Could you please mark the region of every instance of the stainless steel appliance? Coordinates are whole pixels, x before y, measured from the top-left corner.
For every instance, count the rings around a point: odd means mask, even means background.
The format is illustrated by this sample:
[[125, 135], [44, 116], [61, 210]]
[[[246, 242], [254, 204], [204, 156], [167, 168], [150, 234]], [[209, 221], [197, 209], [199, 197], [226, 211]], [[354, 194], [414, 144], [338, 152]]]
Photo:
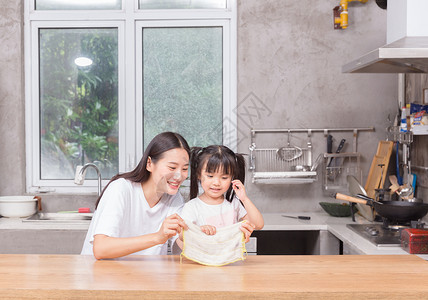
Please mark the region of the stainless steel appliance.
[[412, 222], [403, 224], [399, 224], [395, 223], [391, 224], [386, 220], [384, 220], [384, 223], [362, 224], [348, 224], [346, 226], [378, 247], [385, 247], [400, 246], [401, 242], [401, 230], [405, 228], [425, 228], [425, 224], [418, 222]]

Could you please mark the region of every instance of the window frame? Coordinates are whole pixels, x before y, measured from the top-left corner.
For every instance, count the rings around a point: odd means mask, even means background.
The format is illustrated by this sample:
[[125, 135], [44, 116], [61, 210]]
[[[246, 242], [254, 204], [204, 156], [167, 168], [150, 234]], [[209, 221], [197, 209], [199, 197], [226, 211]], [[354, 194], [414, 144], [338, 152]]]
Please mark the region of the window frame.
[[[97, 189], [97, 180], [87, 179], [83, 186], [75, 185], [72, 179], [68, 180], [40, 180], [40, 131], [39, 62], [39, 28], [118, 28], [118, 98], [119, 168], [119, 172], [126, 172], [132, 170], [137, 164], [143, 155], [143, 129], [142, 84], [136, 84], [142, 81], [142, 67], [138, 68], [138, 63], [142, 64], [142, 43], [141, 26], [150, 27], [223, 26], [223, 143], [236, 151], [235, 142], [237, 138], [237, 116], [235, 110], [237, 103], [237, 55], [236, 0], [227, 0], [227, 9], [207, 9], [181, 10], [177, 9], [159, 10], [138, 10], [138, 0], [122, 0], [122, 10], [104, 10], [36, 11], [34, 0], [25, 0], [24, 7], [25, 100], [26, 181], [26, 189], [28, 193], [38, 193], [42, 192], [57, 193], [94, 193]], [[233, 128], [232, 133], [226, 134], [226, 128]], [[108, 180], [102, 180], [103, 187], [107, 184]], [[232, 125], [225, 126], [225, 122]]]

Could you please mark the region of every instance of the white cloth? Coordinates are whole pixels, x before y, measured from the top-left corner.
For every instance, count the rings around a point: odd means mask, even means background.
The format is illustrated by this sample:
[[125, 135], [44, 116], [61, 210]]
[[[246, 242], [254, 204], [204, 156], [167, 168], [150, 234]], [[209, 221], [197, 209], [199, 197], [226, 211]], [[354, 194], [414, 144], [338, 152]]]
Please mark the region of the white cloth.
[[220, 228], [217, 230], [215, 235], [207, 235], [201, 231], [200, 227], [194, 224], [188, 224], [188, 230], [183, 231], [183, 251], [181, 255], [198, 263], [210, 266], [221, 266], [245, 259], [244, 252], [246, 254], [244, 233], [240, 229], [242, 222]]
[[[94, 235], [101, 234], [113, 237], [133, 237], [157, 232], [165, 218], [175, 213], [180, 213], [184, 203], [183, 199], [180, 193], [173, 195], [165, 194], [161, 199], [154, 207], [150, 208], [146, 200], [140, 183], [137, 183], [121, 178], [110, 183], [105, 191], [92, 220], [85, 239], [81, 254], [86, 255], [93, 255], [93, 248], [92, 243], [94, 239]], [[135, 253], [141, 255], [167, 255], [167, 242]], [[172, 244], [178, 235], [170, 239]]]
[[231, 202], [224, 200], [223, 203], [216, 205], [211, 205], [205, 203], [197, 197], [191, 200], [185, 204], [180, 216], [185, 220], [186, 224], [193, 223], [199, 226], [206, 225], [211, 225], [217, 228], [225, 227], [239, 222], [247, 213], [245, 209], [238, 199], [234, 198]]

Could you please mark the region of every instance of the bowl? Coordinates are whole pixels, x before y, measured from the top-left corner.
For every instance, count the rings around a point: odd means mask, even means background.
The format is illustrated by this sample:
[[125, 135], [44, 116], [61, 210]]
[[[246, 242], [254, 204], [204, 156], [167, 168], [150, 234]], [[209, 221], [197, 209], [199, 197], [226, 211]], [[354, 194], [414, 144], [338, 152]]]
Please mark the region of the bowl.
[[[349, 204], [345, 203], [339, 203], [323, 202], [319, 202], [320, 206], [330, 215], [336, 217], [347, 217], [351, 216], [351, 209]], [[354, 213], [357, 212], [357, 209], [354, 205], [353, 209]]]
[[30, 216], [37, 212], [37, 203], [39, 199], [33, 196], [2, 196], [0, 199], [0, 215], [4, 217], [11, 217], [9, 218], [18, 217], [22, 218]]

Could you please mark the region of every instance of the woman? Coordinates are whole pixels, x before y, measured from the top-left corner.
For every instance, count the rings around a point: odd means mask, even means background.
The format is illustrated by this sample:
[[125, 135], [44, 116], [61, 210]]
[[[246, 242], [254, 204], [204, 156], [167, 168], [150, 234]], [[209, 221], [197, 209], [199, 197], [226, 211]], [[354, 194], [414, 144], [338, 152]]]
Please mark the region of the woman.
[[189, 165], [189, 147], [185, 139], [179, 133], [165, 132], [156, 136], [150, 143], [137, 167], [132, 171], [114, 176], [104, 189], [96, 204], [96, 209], [85, 240], [81, 254], [88, 255], [94, 255], [96, 259], [115, 258], [132, 254], [167, 255], [167, 240], [175, 241], [177, 234], [187, 227], [179, 215], [184, 203], [183, 199], [178, 190], [182, 182], [187, 178]]
[[[94, 255], [96, 259], [116, 258], [131, 254], [160, 255], [167, 255], [167, 241], [170, 240], [174, 250], [178, 235], [188, 227], [179, 215], [184, 204], [183, 198], [178, 190], [182, 182], [186, 179], [188, 174], [190, 149], [185, 139], [179, 133], [165, 132], [156, 136], [149, 144], [139, 164], [133, 171], [114, 176], [104, 189], [96, 204], [96, 209], [85, 240], [81, 254], [86, 255]], [[248, 240], [254, 228], [252, 224], [244, 224], [242, 229]]]

